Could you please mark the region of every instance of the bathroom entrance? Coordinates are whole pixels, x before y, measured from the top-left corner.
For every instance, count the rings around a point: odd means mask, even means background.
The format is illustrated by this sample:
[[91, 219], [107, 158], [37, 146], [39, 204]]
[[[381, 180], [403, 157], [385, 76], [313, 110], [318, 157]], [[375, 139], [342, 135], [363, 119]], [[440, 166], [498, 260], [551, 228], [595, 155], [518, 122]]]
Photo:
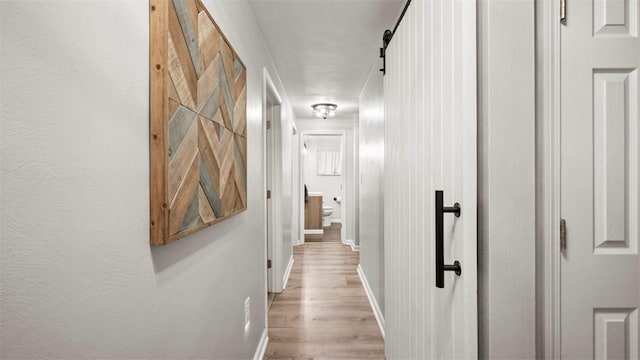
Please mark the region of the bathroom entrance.
[[345, 242], [346, 199], [345, 192], [346, 166], [345, 151], [345, 137], [343, 132], [308, 132], [303, 134], [302, 140], [301, 173], [303, 188], [302, 210], [303, 214], [302, 219], [304, 242]]

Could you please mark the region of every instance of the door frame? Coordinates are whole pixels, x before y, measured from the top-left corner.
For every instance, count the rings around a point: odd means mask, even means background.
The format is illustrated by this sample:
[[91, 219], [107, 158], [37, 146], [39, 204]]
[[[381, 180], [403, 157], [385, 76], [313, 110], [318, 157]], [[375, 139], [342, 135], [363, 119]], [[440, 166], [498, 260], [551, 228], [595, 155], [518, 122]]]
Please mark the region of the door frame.
[[300, 236], [303, 232], [300, 227], [303, 222], [300, 218], [301, 214], [298, 208], [298, 200], [300, 197], [304, 197], [304, 187], [300, 183], [302, 168], [301, 169], [303, 155], [300, 146], [302, 135], [294, 120], [292, 126], [293, 130], [292, 145], [292, 224], [292, 246], [302, 245], [304, 239], [301, 240]]
[[548, 359], [561, 358], [561, 273], [560, 262], [561, 258], [560, 243], [560, 155], [561, 61], [561, 23], [559, 18], [560, 0], [536, 1], [536, 78], [538, 94], [536, 101], [536, 135], [537, 181], [536, 210], [538, 239], [537, 252], [543, 255], [537, 260], [537, 274], [538, 330], [537, 353]]
[[[267, 249], [267, 243], [271, 250], [272, 274], [270, 283], [268, 279], [267, 271], [265, 271], [265, 281], [266, 287], [265, 300], [268, 292], [281, 292], [283, 287], [282, 280], [282, 261], [283, 247], [281, 226], [282, 222], [282, 199], [279, 195], [282, 189], [282, 143], [281, 138], [282, 106], [282, 99], [267, 69], [263, 67], [262, 106], [262, 126], [263, 154], [262, 158], [263, 166], [263, 191], [262, 201], [264, 212], [265, 236], [264, 247], [265, 245], [264, 268], [267, 269], [268, 254]], [[271, 129], [271, 140], [270, 147], [267, 143], [267, 128], [268, 108], [269, 104], [277, 106], [279, 110], [276, 114], [276, 118], [272, 120]], [[267, 150], [272, 158], [271, 181], [273, 189], [268, 189], [267, 166]], [[272, 191], [271, 203], [266, 200], [267, 189]], [[267, 213], [271, 211], [271, 222], [268, 223]]]
[[[299, 145], [300, 161], [298, 177], [300, 194], [304, 195], [304, 188], [305, 184], [304, 179], [305, 166], [304, 159], [304, 146], [305, 136], [312, 135], [333, 135], [341, 137], [342, 160], [341, 175], [342, 196], [341, 227], [341, 244], [347, 244], [346, 231], [348, 223], [347, 216], [348, 209], [351, 204], [348, 199], [346, 186], [347, 182], [346, 175], [346, 161], [347, 151], [346, 147], [347, 131], [343, 129], [338, 130], [304, 130], [300, 131], [300, 141]], [[299, 197], [299, 212], [300, 216], [299, 220], [300, 238], [298, 245], [304, 245], [305, 241], [304, 231], [305, 229], [305, 222], [304, 214], [305, 207], [304, 196]]]

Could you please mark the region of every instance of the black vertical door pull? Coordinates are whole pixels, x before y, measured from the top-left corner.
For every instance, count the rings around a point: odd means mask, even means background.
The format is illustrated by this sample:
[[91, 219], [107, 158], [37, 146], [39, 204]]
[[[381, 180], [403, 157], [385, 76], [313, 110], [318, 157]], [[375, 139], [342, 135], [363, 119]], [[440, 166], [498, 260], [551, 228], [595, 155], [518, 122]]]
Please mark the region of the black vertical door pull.
[[435, 248], [435, 253], [436, 259], [435, 263], [436, 285], [437, 288], [444, 288], [444, 277], [445, 271], [454, 271], [458, 277], [461, 273], [461, 266], [460, 262], [456, 260], [453, 265], [445, 265], [444, 260], [444, 213], [453, 213], [456, 217], [460, 217], [461, 212], [459, 203], [455, 203], [453, 207], [445, 207], [443, 204], [443, 191], [437, 190], [435, 193], [435, 227], [436, 231]]

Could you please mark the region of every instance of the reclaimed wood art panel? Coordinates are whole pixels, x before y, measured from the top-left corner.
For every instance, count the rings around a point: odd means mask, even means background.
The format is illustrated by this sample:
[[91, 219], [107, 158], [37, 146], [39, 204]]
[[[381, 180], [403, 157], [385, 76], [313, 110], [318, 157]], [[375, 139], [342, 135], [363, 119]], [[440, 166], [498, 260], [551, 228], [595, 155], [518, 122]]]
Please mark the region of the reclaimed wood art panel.
[[150, 0], [150, 213], [151, 245], [163, 245], [238, 214], [247, 208], [246, 68], [205, 7], [200, 0]]

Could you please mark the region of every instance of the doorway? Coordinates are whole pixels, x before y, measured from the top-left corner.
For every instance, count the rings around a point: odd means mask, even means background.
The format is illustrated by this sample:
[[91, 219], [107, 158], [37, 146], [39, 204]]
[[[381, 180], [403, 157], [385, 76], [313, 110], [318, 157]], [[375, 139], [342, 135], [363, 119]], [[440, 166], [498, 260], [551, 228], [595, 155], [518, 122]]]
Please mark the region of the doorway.
[[282, 286], [278, 281], [280, 272], [282, 252], [282, 241], [279, 231], [281, 232], [281, 199], [279, 195], [281, 190], [281, 179], [282, 168], [281, 155], [282, 151], [280, 130], [282, 117], [281, 108], [282, 101], [272, 80], [267, 70], [263, 71], [263, 119], [265, 178], [265, 221], [266, 225], [265, 244], [266, 249], [265, 258], [266, 274], [267, 278], [266, 301], [268, 311], [275, 297], [275, 293], [282, 291]]
[[301, 161], [299, 178], [302, 189], [300, 202], [301, 206], [301, 225], [303, 242], [312, 241], [346, 242], [347, 216], [350, 204], [347, 192], [347, 158], [345, 142], [345, 133], [341, 131], [307, 131], [302, 134], [300, 147]]

